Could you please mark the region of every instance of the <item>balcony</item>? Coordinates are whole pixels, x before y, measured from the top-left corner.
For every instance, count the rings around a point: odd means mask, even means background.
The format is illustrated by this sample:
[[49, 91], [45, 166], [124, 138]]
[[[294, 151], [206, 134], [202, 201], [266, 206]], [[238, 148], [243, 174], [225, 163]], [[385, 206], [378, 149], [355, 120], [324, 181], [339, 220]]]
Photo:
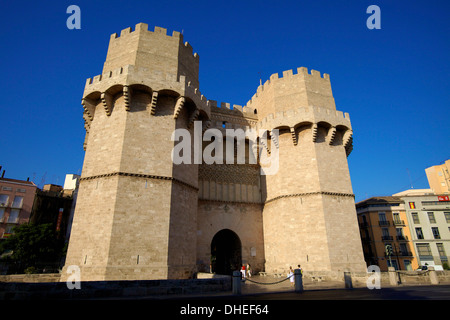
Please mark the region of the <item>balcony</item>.
[[392, 236], [385, 235], [381, 237], [382, 239], [382, 241], [391, 241], [393, 240], [393, 236]]
[[[411, 257], [413, 256], [412, 252], [406, 251], [394, 251], [391, 257]], [[389, 256], [385, 253], [384, 256], [387, 257]]]
[[408, 236], [402, 235], [397, 235], [396, 238], [398, 241], [409, 241]]
[[385, 220], [380, 220], [379, 222], [379, 226], [390, 226], [390, 222]]
[[405, 226], [405, 224], [404, 220], [400, 220], [394, 219], [393, 224], [396, 226]]

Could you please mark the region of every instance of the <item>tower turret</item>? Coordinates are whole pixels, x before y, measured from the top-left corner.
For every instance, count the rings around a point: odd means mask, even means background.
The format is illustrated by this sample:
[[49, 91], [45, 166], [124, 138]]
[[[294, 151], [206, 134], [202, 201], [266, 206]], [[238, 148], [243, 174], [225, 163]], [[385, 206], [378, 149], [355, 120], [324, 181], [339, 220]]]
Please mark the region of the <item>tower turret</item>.
[[189, 278], [196, 269], [196, 223], [198, 191], [198, 166], [194, 164], [172, 165], [171, 153], [175, 143], [170, 138], [175, 129], [182, 128], [193, 131], [193, 120], [202, 120], [206, 124], [210, 114], [208, 102], [198, 91], [198, 54], [193, 54], [190, 44], [182, 42], [183, 36], [177, 32], [168, 37], [165, 29], [156, 27], [154, 32], [147, 31], [147, 25], [140, 23], [133, 32], [130, 27], [122, 31], [119, 38], [116, 34], [111, 36], [108, 52], [102, 74], [86, 81], [82, 102], [86, 129], [85, 156], [72, 232], [65, 265], [80, 265], [83, 280]]
[[[247, 106], [256, 109], [260, 117], [256, 128], [266, 130], [272, 133], [269, 149], [272, 154], [278, 153], [279, 168], [276, 174], [262, 176], [264, 242], [265, 246], [266, 272], [281, 272], [291, 265], [301, 263], [306, 270], [334, 271], [348, 269], [362, 272], [365, 267], [357, 224], [354, 199], [347, 161], [347, 156], [352, 150], [352, 130], [349, 115], [336, 110], [328, 74], [321, 77], [320, 72], [312, 70], [309, 74], [306, 68], [299, 68], [296, 75], [291, 70], [283, 72], [282, 79], [276, 73], [263, 85], [258, 88], [257, 92]], [[278, 136], [273, 133], [276, 128], [280, 132]]]

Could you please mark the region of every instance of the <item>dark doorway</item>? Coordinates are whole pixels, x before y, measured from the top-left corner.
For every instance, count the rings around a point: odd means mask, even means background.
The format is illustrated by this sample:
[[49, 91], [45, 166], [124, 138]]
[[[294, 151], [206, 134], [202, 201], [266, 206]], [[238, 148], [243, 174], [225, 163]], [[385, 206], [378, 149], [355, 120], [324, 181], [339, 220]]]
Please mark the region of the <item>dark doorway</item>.
[[211, 263], [213, 272], [219, 274], [231, 275], [233, 270], [239, 270], [242, 264], [241, 241], [236, 233], [228, 229], [223, 229], [216, 234], [213, 238], [211, 245]]

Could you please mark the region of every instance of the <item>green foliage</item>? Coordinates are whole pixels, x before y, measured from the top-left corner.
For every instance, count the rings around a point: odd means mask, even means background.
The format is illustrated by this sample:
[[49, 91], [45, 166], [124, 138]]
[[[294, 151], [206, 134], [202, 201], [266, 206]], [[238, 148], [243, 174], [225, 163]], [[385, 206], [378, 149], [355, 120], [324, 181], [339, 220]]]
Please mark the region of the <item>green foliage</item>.
[[0, 244], [0, 252], [12, 251], [12, 254], [7, 258], [13, 263], [21, 266], [31, 273], [37, 272], [36, 271], [37, 266], [51, 261], [55, 261], [61, 255], [63, 242], [56, 237], [53, 224], [43, 224], [39, 225], [29, 224], [23, 224], [13, 229], [13, 235], [12, 235]]

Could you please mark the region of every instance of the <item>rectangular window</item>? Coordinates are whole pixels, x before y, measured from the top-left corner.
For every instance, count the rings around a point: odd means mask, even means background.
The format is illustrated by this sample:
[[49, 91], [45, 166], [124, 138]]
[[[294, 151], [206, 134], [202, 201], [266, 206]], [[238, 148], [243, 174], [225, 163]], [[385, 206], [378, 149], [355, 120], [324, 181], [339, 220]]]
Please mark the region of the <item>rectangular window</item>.
[[0, 223], [3, 222], [4, 215], [5, 209], [4, 207], [0, 207]]
[[396, 234], [397, 240], [407, 240], [407, 238], [403, 233], [403, 228], [396, 228]]
[[11, 209], [11, 211], [7, 222], [10, 223], [18, 223], [19, 219], [19, 211], [21, 210], [17, 209]]
[[389, 224], [389, 222], [387, 221], [385, 212], [379, 212], [379, 225], [382, 226], [388, 226]]
[[413, 271], [411, 261], [409, 260], [404, 260], [404, 262], [405, 270], [409, 271]]
[[440, 239], [440, 236], [438, 227], [432, 227], [432, 231], [434, 239]]
[[432, 223], [436, 223], [435, 217], [433, 212], [428, 212], [427, 215], [428, 213], [429, 222]]
[[7, 206], [8, 204], [9, 196], [4, 194], [0, 194], [0, 206]]
[[413, 212], [415, 213], [411, 213], [413, 220], [414, 224], [420, 224], [420, 222], [419, 217], [417, 212]]
[[444, 212], [445, 218], [447, 223], [450, 223], [450, 212]]
[[424, 239], [422, 229], [421, 227], [417, 227], [416, 229], [415, 227], [417, 238], [420, 239]]
[[445, 251], [443, 243], [438, 243], [436, 244], [441, 261], [448, 261], [448, 258]]
[[418, 244], [416, 245], [418, 254], [422, 259], [425, 258], [432, 258], [432, 253], [430, 247], [428, 243], [421, 243], [423, 244]]
[[23, 202], [23, 196], [16, 196], [15, 195], [14, 200], [12, 204], [12, 208], [22, 208]]
[[402, 220], [400, 218], [400, 214], [398, 213], [393, 213], [393, 216], [394, 224], [400, 225], [398, 224], [404, 224]]
[[409, 255], [408, 248], [407, 244], [405, 243], [400, 243], [399, 248], [400, 246], [400, 252], [402, 256], [407, 256]]

